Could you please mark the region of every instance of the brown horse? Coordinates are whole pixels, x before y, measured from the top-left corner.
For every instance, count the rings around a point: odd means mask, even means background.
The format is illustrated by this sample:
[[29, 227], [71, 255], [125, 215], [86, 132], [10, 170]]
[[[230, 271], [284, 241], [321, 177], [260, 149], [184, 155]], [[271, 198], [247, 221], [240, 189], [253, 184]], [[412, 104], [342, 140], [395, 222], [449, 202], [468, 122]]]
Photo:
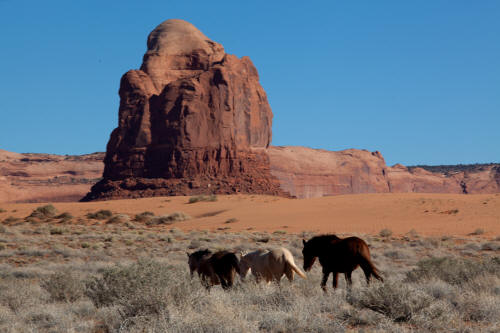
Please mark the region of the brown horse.
[[352, 285], [351, 274], [360, 265], [366, 278], [368, 284], [372, 275], [378, 280], [383, 281], [378, 271], [371, 261], [369, 249], [365, 241], [357, 237], [350, 237], [342, 239], [334, 235], [321, 235], [312, 238], [309, 241], [303, 240], [304, 247], [302, 252], [304, 259], [303, 267], [305, 271], [309, 271], [317, 258], [322, 266], [323, 274], [323, 278], [321, 284], [322, 289], [326, 291], [326, 284], [330, 273], [333, 273], [333, 288], [337, 288], [338, 273], [344, 273], [346, 281], [349, 287]]
[[197, 271], [202, 281], [202, 283], [207, 289], [214, 285], [221, 285], [223, 289], [227, 289], [233, 286], [235, 275], [240, 272], [239, 267], [239, 262], [237, 257], [234, 253], [226, 251], [220, 251], [212, 254], [209, 250], [201, 250], [188, 255], [188, 263], [190, 267], [191, 275], [192, 275], [194, 271]]

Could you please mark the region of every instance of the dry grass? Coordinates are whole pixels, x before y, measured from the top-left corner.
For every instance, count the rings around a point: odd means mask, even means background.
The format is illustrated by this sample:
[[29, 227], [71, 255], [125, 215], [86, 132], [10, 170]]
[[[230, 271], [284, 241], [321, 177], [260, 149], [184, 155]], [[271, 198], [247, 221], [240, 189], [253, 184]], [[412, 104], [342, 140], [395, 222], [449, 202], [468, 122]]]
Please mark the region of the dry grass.
[[148, 225], [147, 221], [157, 218], [146, 212], [135, 217], [133, 230], [129, 226], [131, 222], [102, 223], [92, 219], [96, 224], [67, 224], [61, 227], [59, 222], [33, 224], [25, 222], [5, 227], [0, 235], [0, 320], [0, 332], [343, 332], [347, 330], [384, 332], [441, 331], [497, 331], [500, 327], [500, 260], [498, 256], [499, 240], [449, 237], [425, 238], [415, 234], [400, 236], [381, 236], [358, 235], [368, 242], [375, 263], [385, 277], [386, 283], [375, 282], [367, 286], [362, 273], [358, 268], [353, 274], [353, 288], [348, 290], [341, 274], [338, 290], [325, 293], [320, 289], [321, 269], [316, 263], [307, 280], [297, 279], [291, 283], [284, 279], [280, 285], [256, 284], [252, 277], [242, 281], [237, 277], [235, 289], [225, 292], [219, 286], [207, 291], [196, 277], [190, 280], [185, 252], [201, 248], [244, 251], [280, 246], [290, 249], [298, 265], [302, 264], [302, 237], [310, 238], [312, 233], [295, 234], [279, 230], [273, 233], [245, 231], [234, 233], [197, 230], [187, 233], [167, 225], [173, 221]]

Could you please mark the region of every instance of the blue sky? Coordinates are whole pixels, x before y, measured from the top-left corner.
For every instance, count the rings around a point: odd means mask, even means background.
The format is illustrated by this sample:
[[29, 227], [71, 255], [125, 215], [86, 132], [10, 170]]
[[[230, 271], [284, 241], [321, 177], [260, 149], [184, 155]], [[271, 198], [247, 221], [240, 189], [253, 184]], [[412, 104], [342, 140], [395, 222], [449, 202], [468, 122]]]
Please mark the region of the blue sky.
[[465, 1], [459, 0], [393, 1], [253, 1], [244, 3], [239, 1], [50, 1], [0, 0], [0, 149], [18, 152], [42, 152], [64, 154], [80, 154], [104, 150], [112, 129], [117, 125], [119, 97], [118, 92], [120, 77], [128, 70], [140, 67], [148, 33], [167, 18], [178, 18], [190, 21], [210, 38], [224, 45], [227, 53], [250, 57], [256, 66], [274, 114], [273, 145], [297, 145], [333, 150], [355, 148], [381, 151], [388, 164], [442, 164], [500, 162], [500, 0]]

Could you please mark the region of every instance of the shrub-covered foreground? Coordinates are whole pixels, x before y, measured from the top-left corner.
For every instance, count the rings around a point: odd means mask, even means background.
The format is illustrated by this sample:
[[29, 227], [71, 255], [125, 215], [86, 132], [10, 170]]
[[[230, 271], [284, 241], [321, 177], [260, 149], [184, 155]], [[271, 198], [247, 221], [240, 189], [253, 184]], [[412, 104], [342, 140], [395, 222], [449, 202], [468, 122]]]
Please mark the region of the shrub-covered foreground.
[[[348, 291], [341, 275], [339, 289], [323, 293], [319, 286], [321, 274], [317, 263], [306, 281], [298, 278], [292, 283], [285, 280], [280, 284], [256, 284], [250, 276], [244, 282], [238, 278], [235, 288], [226, 292], [218, 286], [208, 291], [202, 287], [197, 277], [190, 280], [185, 252], [193, 242], [212, 249], [227, 248], [243, 251], [255, 248], [283, 245], [289, 248], [295, 256], [297, 264], [301, 264], [301, 235], [249, 233], [230, 234], [199, 232], [183, 233], [175, 229], [154, 233], [138, 227], [128, 230], [110, 225], [109, 233], [82, 230], [55, 235], [41, 229], [32, 235], [26, 230], [9, 227], [3, 240], [10, 246], [12, 241], [36, 243], [39, 235], [59, 243], [53, 250], [34, 248], [0, 253], [0, 332], [339, 332], [350, 331], [389, 332], [440, 331], [463, 332], [497, 332], [500, 328], [500, 260], [496, 251], [482, 251], [479, 245], [473, 254], [470, 246], [456, 245], [449, 240], [443, 242], [418, 238], [411, 240], [366, 237], [376, 264], [384, 274], [385, 283], [375, 282], [367, 286], [359, 269], [353, 274], [354, 286]], [[83, 240], [90, 246], [82, 250], [80, 245]], [[73, 243], [78, 251], [70, 250]], [[386, 253], [400, 253], [396, 257]], [[259, 242], [265, 236], [267, 243]], [[26, 261], [18, 268], [21, 259]]]

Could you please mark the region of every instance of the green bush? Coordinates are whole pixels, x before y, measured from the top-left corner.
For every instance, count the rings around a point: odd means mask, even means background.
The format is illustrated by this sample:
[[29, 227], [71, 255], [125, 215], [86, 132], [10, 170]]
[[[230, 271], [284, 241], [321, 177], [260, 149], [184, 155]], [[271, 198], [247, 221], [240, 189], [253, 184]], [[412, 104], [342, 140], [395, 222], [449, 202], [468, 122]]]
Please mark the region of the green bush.
[[109, 210], [100, 210], [98, 211], [93, 213], [89, 213], [87, 214], [87, 218], [91, 219], [104, 220], [111, 218], [112, 214], [113, 215], [111, 211]]
[[57, 272], [45, 279], [41, 280], [40, 286], [48, 292], [52, 301], [61, 302], [73, 302], [79, 299], [83, 296], [84, 290], [84, 286], [82, 282], [72, 274], [69, 270], [64, 270], [66, 271]]
[[190, 204], [202, 201], [206, 201], [211, 202], [217, 201], [217, 196], [213, 194], [209, 195], [199, 195], [190, 197], [190, 198], [188, 202]]

